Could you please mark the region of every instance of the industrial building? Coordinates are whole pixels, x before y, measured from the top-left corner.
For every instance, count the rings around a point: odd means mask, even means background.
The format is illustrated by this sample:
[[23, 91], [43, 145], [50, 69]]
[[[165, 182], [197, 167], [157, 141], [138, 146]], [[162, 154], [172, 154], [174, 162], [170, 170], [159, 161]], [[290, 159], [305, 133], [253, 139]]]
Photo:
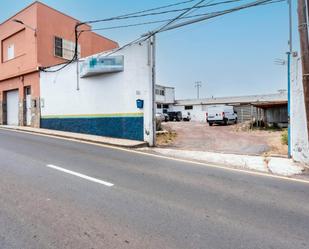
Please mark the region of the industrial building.
[[198, 99], [176, 100], [173, 106], [173, 111], [190, 112], [192, 122], [193, 121], [206, 122], [206, 115], [208, 106], [217, 105], [231, 105], [237, 113], [239, 122], [251, 121], [254, 120], [269, 125], [277, 125], [282, 127], [286, 127], [288, 122], [287, 111], [287, 95], [286, 91], [281, 90], [277, 93], [271, 94], [242, 96], [222, 97]]

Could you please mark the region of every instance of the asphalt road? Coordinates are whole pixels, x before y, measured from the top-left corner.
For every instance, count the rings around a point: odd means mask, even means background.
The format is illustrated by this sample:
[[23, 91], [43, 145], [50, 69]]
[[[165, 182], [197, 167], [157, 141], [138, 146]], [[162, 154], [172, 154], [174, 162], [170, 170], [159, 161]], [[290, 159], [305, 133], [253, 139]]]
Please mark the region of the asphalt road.
[[[230, 248], [234, 249], [247, 248], [261, 248], [288, 249], [309, 248], [309, 184], [247, 174], [144, 155], [108, 148], [53, 138], [9, 131], [0, 130], [0, 249], [41, 249], [50, 248], [61, 249], [65, 248], [82, 249], [140, 248], [144, 249], [173, 248], [177, 249], [204, 248]], [[52, 165], [72, 171], [74, 175], [56, 169], [46, 165]], [[98, 179], [105, 182], [95, 182], [83, 175]]]

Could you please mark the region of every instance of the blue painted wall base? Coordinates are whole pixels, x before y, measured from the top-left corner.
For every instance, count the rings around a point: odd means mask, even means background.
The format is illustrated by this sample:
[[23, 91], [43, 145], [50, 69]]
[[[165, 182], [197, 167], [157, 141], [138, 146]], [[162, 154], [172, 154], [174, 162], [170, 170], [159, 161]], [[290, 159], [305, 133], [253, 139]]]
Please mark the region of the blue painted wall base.
[[103, 136], [135, 140], [144, 141], [144, 122], [143, 117], [104, 117], [102, 118], [41, 118], [41, 128], [57, 130], [72, 132], [89, 134]]

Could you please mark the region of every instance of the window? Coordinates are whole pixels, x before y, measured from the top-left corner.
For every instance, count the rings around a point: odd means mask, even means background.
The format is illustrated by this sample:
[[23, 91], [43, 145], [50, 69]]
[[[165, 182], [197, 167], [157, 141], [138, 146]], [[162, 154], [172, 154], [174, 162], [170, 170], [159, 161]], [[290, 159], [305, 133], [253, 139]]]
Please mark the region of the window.
[[9, 60], [14, 59], [15, 55], [14, 50], [14, 44], [12, 44], [8, 46], [7, 51], [7, 60]]
[[[75, 43], [61, 38], [59, 37], [55, 37], [54, 40], [54, 52], [55, 56], [60, 57], [65, 59], [70, 60], [73, 58], [75, 51]], [[80, 45], [78, 45], [78, 57], [80, 57]]]
[[165, 91], [160, 89], [155, 89], [155, 94], [158, 95], [164, 96], [165, 95]]
[[25, 94], [27, 95], [31, 95], [31, 87], [26, 87], [25, 90]]
[[162, 107], [162, 105], [161, 104], [157, 104], [157, 109], [161, 109]]
[[59, 57], [63, 57], [63, 51], [62, 38], [56, 37], [55, 38], [55, 55]]
[[193, 108], [193, 106], [191, 105], [189, 106], [185, 106], [185, 110], [192, 110]]
[[169, 107], [169, 105], [168, 104], [164, 104], [163, 107], [164, 109], [168, 109]]

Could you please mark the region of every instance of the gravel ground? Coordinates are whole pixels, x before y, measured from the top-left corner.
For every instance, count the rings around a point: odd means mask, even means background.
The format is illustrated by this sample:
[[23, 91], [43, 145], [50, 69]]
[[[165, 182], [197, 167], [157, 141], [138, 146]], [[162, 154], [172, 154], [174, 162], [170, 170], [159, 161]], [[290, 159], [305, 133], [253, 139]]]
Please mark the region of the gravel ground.
[[215, 125], [211, 127], [206, 123], [192, 122], [168, 122], [162, 124], [164, 129], [176, 132], [176, 136], [171, 139], [167, 144], [159, 140], [159, 147], [166, 147], [187, 150], [208, 151], [239, 154], [254, 155], [270, 154], [275, 155], [287, 155], [287, 146], [281, 144], [281, 131], [267, 131], [263, 130], [245, 131], [236, 131], [235, 126], [234, 125], [224, 126], [219, 126]]

